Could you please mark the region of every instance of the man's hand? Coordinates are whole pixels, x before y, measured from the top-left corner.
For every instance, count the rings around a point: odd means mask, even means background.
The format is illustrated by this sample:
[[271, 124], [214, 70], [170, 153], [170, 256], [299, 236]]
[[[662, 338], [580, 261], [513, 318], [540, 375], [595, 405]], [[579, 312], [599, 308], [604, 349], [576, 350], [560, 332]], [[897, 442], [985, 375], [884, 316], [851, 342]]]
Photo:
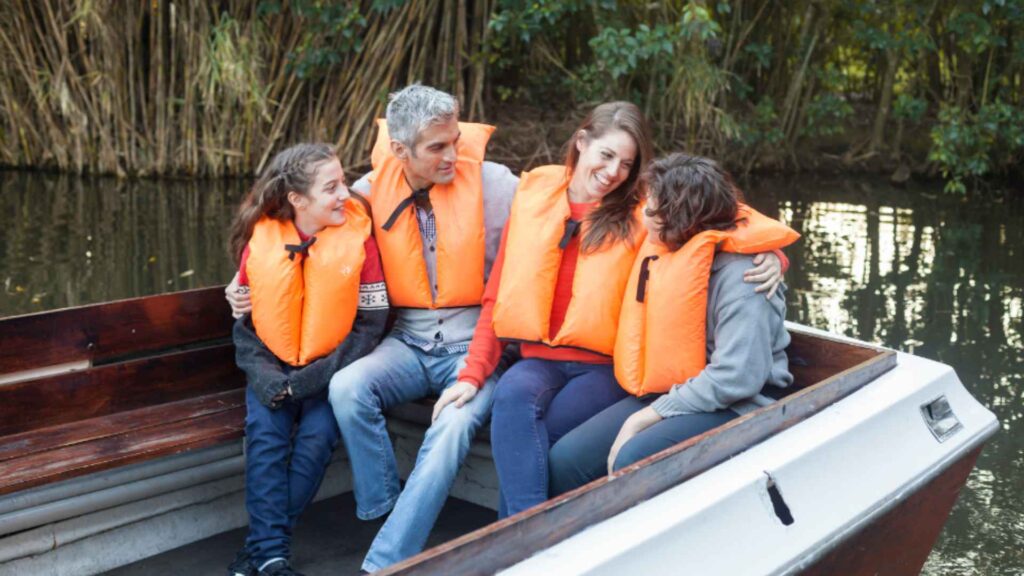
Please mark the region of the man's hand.
[[469, 381], [461, 380], [445, 389], [435, 403], [432, 416], [432, 422], [436, 420], [444, 407], [449, 404], [454, 403], [456, 408], [460, 408], [473, 399], [478, 391], [476, 385]]
[[239, 275], [237, 271], [231, 281], [225, 289], [225, 296], [232, 310], [232, 316], [237, 319], [252, 311], [252, 305], [248, 286], [239, 286]]
[[648, 406], [633, 414], [624, 422], [611, 448], [607, 462], [607, 468], [608, 474], [612, 474], [614, 470], [614, 463], [622, 447], [631, 439], [644, 430], [662, 420], [662, 417], [652, 408]]
[[748, 283], [761, 283], [755, 288], [755, 292], [767, 292], [766, 297], [770, 299], [775, 293], [783, 279], [781, 262], [777, 255], [771, 252], [757, 254], [753, 259], [755, 267], [748, 270], [744, 273], [744, 281]]

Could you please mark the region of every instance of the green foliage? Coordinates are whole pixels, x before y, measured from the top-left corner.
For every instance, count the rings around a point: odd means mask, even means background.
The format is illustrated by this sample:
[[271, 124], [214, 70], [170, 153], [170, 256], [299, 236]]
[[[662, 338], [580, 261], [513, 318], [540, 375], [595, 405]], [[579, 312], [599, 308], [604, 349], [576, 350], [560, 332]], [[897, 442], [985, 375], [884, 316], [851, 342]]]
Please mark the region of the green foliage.
[[899, 94], [896, 98], [893, 104], [892, 113], [895, 118], [904, 119], [914, 123], [921, 121], [927, 111], [927, 102], [923, 99], [914, 97], [907, 94]]
[[770, 68], [773, 54], [773, 50], [771, 45], [754, 42], [744, 46], [743, 51], [753, 58], [759, 71], [762, 69], [766, 70]]
[[988, 18], [973, 12], [957, 12], [948, 23], [948, 30], [955, 35], [958, 46], [967, 53], [978, 55], [992, 48], [1005, 46], [1006, 40], [995, 31]]
[[679, 23], [679, 32], [681, 36], [687, 39], [705, 41], [717, 37], [721, 32], [721, 27], [712, 17], [707, 8], [694, 2], [688, 2], [683, 9], [683, 15], [682, 19]]
[[584, 0], [559, 1], [555, 0], [499, 0], [497, 7], [490, 20], [489, 25], [493, 33], [491, 37], [492, 48], [499, 51], [511, 45], [515, 45], [517, 41], [525, 43], [542, 34], [548, 32], [562, 21], [564, 17], [575, 14], [591, 5], [599, 9], [614, 10], [616, 5], [615, 0], [602, 0], [595, 2]]
[[845, 99], [835, 94], [827, 93], [816, 96], [806, 109], [806, 115], [805, 124], [802, 129], [802, 134], [806, 136], [824, 136], [842, 134], [845, 128], [846, 122], [853, 114], [853, 108]]
[[630, 78], [641, 69], [648, 75], [666, 74], [670, 70], [671, 58], [675, 51], [673, 41], [678, 35], [677, 26], [658, 25], [653, 29], [642, 23], [636, 30], [617, 28], [606, 28], [589, 41], [594, 57], [594, 62], [581, 69], [578, 88], [590, 97], [610, 97], [620, 80]]
[[[287, 55], [298, 78], [309, 78], [326, 73], [330, 68], [342, 62], [347, 54], [361, 50], [363, 40], [362, 36], [368, 21], [360, 9], [360, 3], [351, 1], [334, 2], [319, 0], [295, 0], [290, 5], [291, 12], [302, 24], [302, 39], [298, 47]], [[284, 7], [280, 0], [262, 0], [257, 7], [257, 13], [264, 16], [281, 15]], [[372, 10], [385, 12], [403, 4], [405, 0], [374, 0]]]
[[753, 113], [743, 122], [739, 126], [739, 142], [744, 146], [749, 148], [764, 144], [771, 145], [777, 145], [785, 139], [785, 135], [779, 127], [778, 115], [775, 108], [775, 103], [771, 97], [765, 95], [753, 108]]
[[966, 189], [965, 181], [970, 181], [990, 174], [996, 166], [1016, 164], [1024, 155], [1024, 109], [997, 100], [974, 113], [954, 106], [945, 107], [939, 111], [938, 123], [931, 130], [932, 147], [928, 159], [938, 163], [947, 182], [945, 190], [951, 193], [964, 193]]

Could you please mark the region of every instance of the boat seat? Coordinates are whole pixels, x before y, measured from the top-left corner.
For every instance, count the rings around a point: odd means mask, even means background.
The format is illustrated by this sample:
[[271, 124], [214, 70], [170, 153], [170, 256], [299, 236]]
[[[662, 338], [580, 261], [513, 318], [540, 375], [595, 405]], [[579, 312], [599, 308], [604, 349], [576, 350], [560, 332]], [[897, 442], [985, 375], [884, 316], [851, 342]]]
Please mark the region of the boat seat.
[[[0, 352], [0, 487], [2, 495], [128, 464], [237, 440], [243, 435], [245, 410], [244, 377], [235, 365], [230, 336], [232, 320], [224, 305], [222, 289], [214, 288], [41, 313], [0, 320], [0, 339], [6, 344]], [[225, 310], [223, 315], [210, 314], [209, 310]]]
[[244, 428], [245, 405], [244, 388], [62, 424], [0, 437], [0, 495], [64, 479], [139, 461], [221, 443], [240, 437]]
[[[134, 463], [235, 441], [244, 436], [245, 406], [245, 378], [236, 366], [230, 337], [233, 321], [224, 302], [222, 287], [217, 287], [0, 319], [0, 325], [0, 400], [0, 496]], [[430, 420], [435, 398], [427, 398], [393, 408], [387, 415], [392, 433], [420, 439]], [[479, 432], [473, 453], [489, 456], [489, 426]]]

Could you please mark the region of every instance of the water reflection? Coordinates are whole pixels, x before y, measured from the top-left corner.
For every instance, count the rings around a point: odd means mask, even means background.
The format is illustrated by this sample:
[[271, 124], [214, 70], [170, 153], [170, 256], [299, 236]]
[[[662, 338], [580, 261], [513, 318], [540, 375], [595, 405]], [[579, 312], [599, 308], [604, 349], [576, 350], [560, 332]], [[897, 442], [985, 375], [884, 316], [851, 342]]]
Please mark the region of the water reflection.
[[0, 188], [4, 199], [0, 214], [0, 284], [0, 316], [17, 314], [224, 283], [232, 274], [225, 246], [226, 230], [245, 183], [238, 181], [188, 182], [135, 182], [7, 172], [0, 172]]
[[753, 205], [778, 216], [803, 234], [802, 242], [787, 251], [794, 265], [788, 275], [791, 320], [929, 357], [952, 365], [971, 392], [998, 415], [1003, 429], [986, 447], [923, 573], [931, 575], [1024, 574], [1024, 504], [1020, 497], [1024, 483], [1024, 319], [1024, 227], [1024, 202], [967, 201], [941, 196], [938, 186], [895, 189], [883, 181], [864, 179], [761, 179], [747, 184], [748, 195]]
[[[940, 360], [953, 366], [972, 393], [999, 416], [1003, 429], [986, 447], [926, 567], [925, 574], [1024, 574], [1024, 504], [1020, 497], [1024, 483], [1024, 258], [1024, 202], [967, 202], [941, 195], [941, 184], [898, 189], [870, 178], [760, 178], [746, 184], [748, 198], [756, 208], [782, 219], [804, 234], [801, 242], [788, 250], [791, 320]], [[245, 182], [127, 182], [0, 172], [4, 201], [0, 216], [0, 282], [0, 316], [223, 283], [234, 273], [224, 247], [228, 224]]]

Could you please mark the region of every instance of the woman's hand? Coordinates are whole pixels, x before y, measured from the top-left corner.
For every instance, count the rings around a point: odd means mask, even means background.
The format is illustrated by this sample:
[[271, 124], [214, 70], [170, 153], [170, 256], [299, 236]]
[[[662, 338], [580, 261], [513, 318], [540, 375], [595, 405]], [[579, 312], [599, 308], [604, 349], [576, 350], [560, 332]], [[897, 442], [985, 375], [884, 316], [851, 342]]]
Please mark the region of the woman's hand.
[[760, 253], [754, 256], [753, 261], [755, 267], [748, 270], [744, 273], [744, 281], [748, 283], [761, 283], [755, 288], [755, 292], [767, 292], [766, 297], [770, 299], [775, 293], [782, 281], [783, 277], [781, 262], [777, 255], [772, 252]]
[[435, 403], [432, 415], [432, 422], [436, 421], [443, 408], [447, 405], [454, 402], [455, 408], [460, 408], [473, 399], [478, 391], [478, 389], [474, 383], [464, 380], [460, 380], [443, 391], [439, 398]]
[[654, 409], [648, 406], [631, 415], [623, 424], [611, 448], [607, 462], [607, 466], [608, 474], [612, 474], [614, 470], [614, 464], [619, 452], [624, 445], [635, 436], [663, 419]]
[[239, 275], [237, 271], [231, 281], [225, 289], [225, 297], [231, 308], [233, 317], [237, 319], [252, 311], [252, 305], [248, 286], [239, 286]]

